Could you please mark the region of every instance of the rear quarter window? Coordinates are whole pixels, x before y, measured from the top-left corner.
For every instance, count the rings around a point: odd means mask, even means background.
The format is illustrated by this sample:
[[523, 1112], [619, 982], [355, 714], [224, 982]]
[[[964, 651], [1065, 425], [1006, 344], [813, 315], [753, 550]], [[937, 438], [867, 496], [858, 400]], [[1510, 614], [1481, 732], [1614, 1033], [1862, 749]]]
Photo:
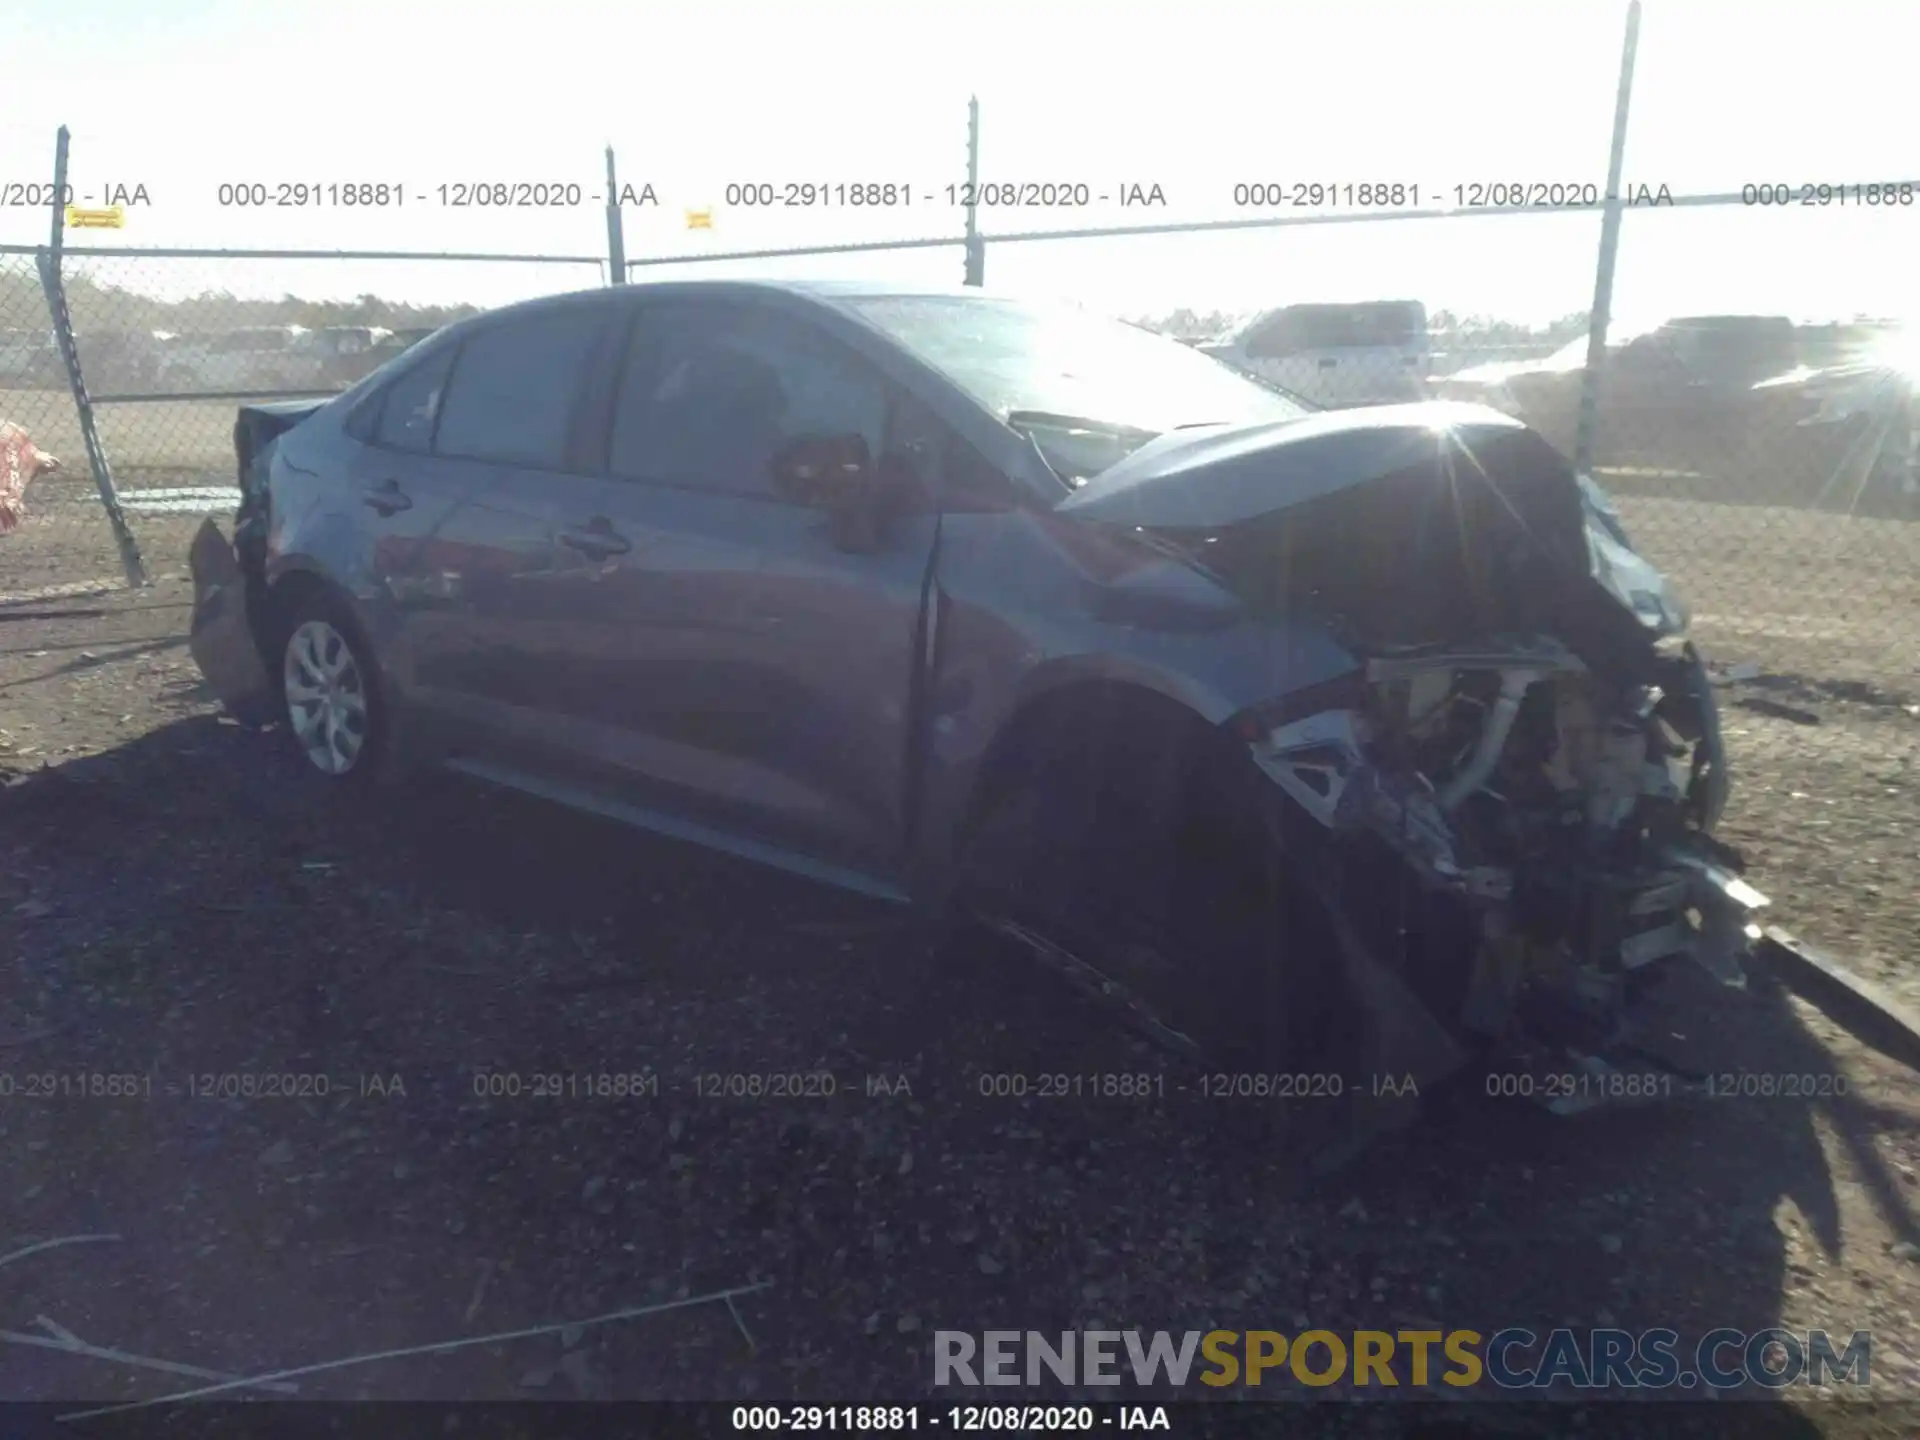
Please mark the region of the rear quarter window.
[[447, 345], [440, 352], [407, 369], [385, 388], [373, 432], [376, 445], [410, 454], [429, 454], [446, 386], [448, 374], [458, 346]]

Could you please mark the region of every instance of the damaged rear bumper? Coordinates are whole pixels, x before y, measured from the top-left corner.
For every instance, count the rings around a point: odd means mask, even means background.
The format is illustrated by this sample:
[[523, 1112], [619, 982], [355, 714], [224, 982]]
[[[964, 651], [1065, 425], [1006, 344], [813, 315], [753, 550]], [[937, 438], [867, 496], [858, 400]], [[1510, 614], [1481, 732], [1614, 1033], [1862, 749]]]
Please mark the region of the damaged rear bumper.
[[246, 573], [229, 541], [216, 522], [208, 518], [196, 534], [188, 553], [195, 594], [190, 631], [190, 653], [212, 692], [230, 713], [247, 725], [263, 725], [275, 718], [276, 692], [263, 660], [256, 636], [255, 613]]

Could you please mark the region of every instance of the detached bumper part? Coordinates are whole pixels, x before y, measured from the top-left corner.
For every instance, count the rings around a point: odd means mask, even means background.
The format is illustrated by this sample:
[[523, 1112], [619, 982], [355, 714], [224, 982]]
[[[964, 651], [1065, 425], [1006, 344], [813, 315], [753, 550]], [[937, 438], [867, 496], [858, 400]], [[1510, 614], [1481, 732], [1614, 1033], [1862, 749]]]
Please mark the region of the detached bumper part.
[[1699, 923], [1689, 952], [1713, 977], [1734, 988], [1744, 988], [1746, 980], [1744, 961], [1761, 935], [1756, 913], [1770, 905], [1770, 899], [1728, 868], [1711, 859], [1676, 847], [1668, 852], [1668, 857], [1691, 873], [1690, 898]]
[[195, 594], [190, 630], [190, 653], [212, 691], [230, 713], [247, 725], [264, 725], [275, 717], [274, 689], [256, 644], [247, 601], [247, 580], [230, 543], [213, 519], [207, 519], [196, 534], [188, 553]]
[[1383, 839], [1429, 883], [1446, 890], [1486, 898], [1505, 898], [1512, 890], [1512, 875], [1500, 867], [1466, 865], [1457, 854], [1455, 837], [1437, 798], [1422, 777], [1383, 773], [1363, 753], [1372, 733], [1364, 717], [1350, 711], [1327, 711], [1275, 729], [1264, 743], [1251, 747], [1256, 766], [1311, 815], [1332, 830], [1368, 830]]

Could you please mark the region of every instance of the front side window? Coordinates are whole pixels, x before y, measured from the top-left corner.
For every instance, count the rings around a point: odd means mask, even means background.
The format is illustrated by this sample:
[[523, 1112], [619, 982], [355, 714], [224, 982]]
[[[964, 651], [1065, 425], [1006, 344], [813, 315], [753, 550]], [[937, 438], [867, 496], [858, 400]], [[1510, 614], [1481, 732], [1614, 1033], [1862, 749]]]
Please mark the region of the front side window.
[[464, 341], [450, 380], [434, 448], [439, 455], [505, 464], [555, 469], [563, 468], [572, 419], [606, 316], [599, 307], [573, 306], [514, 317], [475, 331]]
[[638, 315], [616, 401], [608, 464], [616, 477], [759, 495], [772, 494], [771, 461], [784, 445], [799, 438], [861, 434], [876, 459], [886, 438], [887, 390], [877, 374], [795, 320], [773, 312], [732, 305], [685, 302], [651, 306]]
[[431, 448], [434, 426], [444, 394], [449, 369], [457, 347], [449, 344], [437, 354], [409, 368], [388, 386], [374, 439], [377, 445], [411, 454], [427, 454]]

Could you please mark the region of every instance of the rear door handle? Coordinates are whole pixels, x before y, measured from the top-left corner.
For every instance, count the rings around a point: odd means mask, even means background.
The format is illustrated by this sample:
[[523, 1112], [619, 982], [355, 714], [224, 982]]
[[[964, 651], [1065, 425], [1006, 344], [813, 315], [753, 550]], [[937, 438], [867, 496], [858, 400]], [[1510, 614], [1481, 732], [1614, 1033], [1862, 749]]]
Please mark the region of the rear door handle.
[[401, 489], [398, 480], [389, 479], [367, 490], [363, 496], [363, 502], [382, 516], [389, 516], [410, 508], [414, 502]]
[[611, 524], [603, 518], [597, 518], [586, 526], [563, 531], [560, 536], [561, 543], [590, 558], [601, 559], [626, 553], [631, 549], [631, 542], [611, 528]]

